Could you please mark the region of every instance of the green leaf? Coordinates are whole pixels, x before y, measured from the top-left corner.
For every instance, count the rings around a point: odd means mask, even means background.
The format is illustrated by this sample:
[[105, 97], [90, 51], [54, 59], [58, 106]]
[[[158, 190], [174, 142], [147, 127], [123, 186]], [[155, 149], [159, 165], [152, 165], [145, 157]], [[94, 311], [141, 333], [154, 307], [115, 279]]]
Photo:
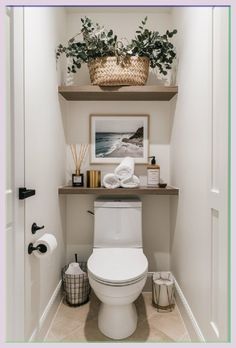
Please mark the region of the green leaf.
[[87, 58], [86, 54], [84, 52], [80, 52], [79, 54], [78, 52], [78, 55], [81, 59], [85, 61]]
[[143, 21], [142, 19], [142, 24], [145, 25], [147, 21], [147, 17], [148, 19], [147, 15], [144, 19]]
[[113, 31], [111, 29], [108, 33], [108, 37], [111, 37], [113, 35]]

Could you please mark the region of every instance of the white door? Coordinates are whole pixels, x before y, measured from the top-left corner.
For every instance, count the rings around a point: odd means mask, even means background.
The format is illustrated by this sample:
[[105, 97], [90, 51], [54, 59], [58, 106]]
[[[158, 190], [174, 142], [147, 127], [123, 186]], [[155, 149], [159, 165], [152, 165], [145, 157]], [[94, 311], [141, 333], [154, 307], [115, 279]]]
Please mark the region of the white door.
[[[65, 244], [64, 225], [65, 200], [58, 198], [58, 187], [65, 183], [65, 145], [63, 119], [61, 113], [57, 90], [58, 78], [60, 71], [56, 70], [55, 48], [61, 40], [59, 34], [64, 14], [61, 9], [47, 8], [16, 7], [7, 12], [6, 17], [6, 73], [6, 89], [7, 151], [7, 158], [12, 160], [8, 162], [6, 176], [8, 180], [5, 186], [5, 196], [8, 206], [8, 212], [6, 229], [7, 239], [7, 328], [7, 340], [16, 341], [42, 340], [49, 326], [60, 299], [61, 277], [61, 269], [65, 262]], [[44, 232], [51, 233], [56, 237], [58, 245], [56, 250], [50, 258], [40, 259], [28, 254], [28, 245], [41, 236]], [[25, 199], [19, 199], [19, 187], [30, 189], [36, 189], [36, 194]], [[31, 229], [33, 222], [40, 226], [45, 225], [45, 228], [32, 235]]]
[[215, 7], [213, 10], [213, 86], [212, 122], [211, 175], [210, 202], [211, 224], [211, 280], [210, 299], [211, 297], [210, 326], [211, 340], [223, 342], [229, 340], [229, 314], [228, 303], [229, 305], [228, 290], [229, 279], [228, 268], [228, 256], [229, 252], [228, 247], [228, 211], [230, 207], [228, 205], [228, 142], [228, 102], [229, 88], [228, 90], [229, 74], [229, 59], [228, 55], [229, 51], [229, 34], [228, 32], [229, 10]]
[[24, 241], [24, 201], [18, 199], [19, 187], [24, 186], [24, 105], [23, 46], [23, 13], [22, 9], [18, 9], [12, 10], [7, 8], [5, 15], [5, 39], [6, 44], [5, 49], [5, 69], [6, 93], [5, 98], [6, 102], [5, 106], [6, 128], [6, 189], [5, 193], [6, 205], [6, 262], [7, 268], [6, 272], [7, 276], [6, 283], [6, 341], [20, 341], [24, 340], [24, 250], [25, 246]]

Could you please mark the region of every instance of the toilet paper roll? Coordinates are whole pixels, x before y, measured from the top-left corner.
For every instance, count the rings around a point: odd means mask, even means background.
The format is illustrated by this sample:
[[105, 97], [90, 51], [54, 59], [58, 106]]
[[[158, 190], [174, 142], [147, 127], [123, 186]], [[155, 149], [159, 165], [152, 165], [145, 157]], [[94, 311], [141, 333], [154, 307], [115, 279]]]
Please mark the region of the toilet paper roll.
[[155, 288], [156, 302], [157, 305], [162, 307], [166, 307], [174, 304], [174, 281], [173, 277], [170, 272], [156, 272], [153, 276], [153, 280]]
[[36, 240], [33, 246], [36, 247], [40, 245], [42, 245], [46, 247], [47, 248], [46, 252], [42, 252], [39, 250], [34, 250], [33, 252], [35, 256], [40, 258], [50, 256], [56, 248], [57, 246], [57, 241], [54, 235], [47, 233], [46, 232], [43, 236]]

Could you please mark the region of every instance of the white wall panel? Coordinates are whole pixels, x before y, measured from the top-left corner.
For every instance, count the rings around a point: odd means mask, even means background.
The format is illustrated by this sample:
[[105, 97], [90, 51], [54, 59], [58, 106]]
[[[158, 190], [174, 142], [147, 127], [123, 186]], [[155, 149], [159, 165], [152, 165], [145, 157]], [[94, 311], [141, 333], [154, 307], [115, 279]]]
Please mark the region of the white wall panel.
[[197, 8], [183, 8], [175, 9], [173, 13], [174, 26], [177, 26], [178, 34], [176, 38], [179, 60], [177, 83], [179, 87], [179, 92], [176, 103], [172, 101], [173, 117], [173, 124], [171, 136], [170, 161], [171, 183], [181, 189], [178, 203], [172, 197], [171, 210], [171, 266], [176, 279], [185, 296], [206, 341], [227, 341], [227, 313], [227, 297], [228, 267], [227, 263], [228, 247], [227, 243], [228, 233], [227, 215], [228, 204], [227, 181], [228, 169], [228, 133], [228, 10], [224, 8]]
[[[60, 82], [60, 66], [56, 67], [55, 50], [58, 44], [63, 40], [65, 31], [65, 14], [63, 9], [50, 7], [25, 7], [25, 39], [24, 43], [25, 57], [25, 186], [36, 190], [36, 195], [27, 199], [25, 203], [26, 210], [25, 239], [25, 337], [27, 341], [32, 335], [36, 340], [41, 328], [39, 321], [46, 309], [51, 298], [61, 279], [61, 269], [65, 262], [65, 251], [66, 247], [65, 232], [65, 200], [58, 196], [58, 187], [65, 183], [65, 142], [63, 116], [58, 97], [57, 87]], [[51, 233], [56, 237], [58, 245], [54, 253], [47, 258], [39, 259], [32, 255], [27, 254], [27, 245], [40, 237], [45, 233]], [[31, 227], [34, 222], [40, 226], [44, 225], [46, 227], [32, 236]]]

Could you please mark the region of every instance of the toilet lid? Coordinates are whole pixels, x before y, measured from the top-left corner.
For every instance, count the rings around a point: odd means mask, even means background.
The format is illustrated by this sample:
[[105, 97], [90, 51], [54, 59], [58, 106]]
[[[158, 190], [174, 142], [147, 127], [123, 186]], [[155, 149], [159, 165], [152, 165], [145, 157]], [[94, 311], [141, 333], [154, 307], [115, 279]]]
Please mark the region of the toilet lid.
[[146, 257], [143, 253], [143, 250], [138, 248], [98, 248], [93, 250], [93, 253], [90, 257], [88, 261], [88, 270], [96, 279], [101, 280], [106, 282], [117, 283], [125, 283], [137, 279], [141, 277], [147, 272], [148, 266], [148, 262]]

